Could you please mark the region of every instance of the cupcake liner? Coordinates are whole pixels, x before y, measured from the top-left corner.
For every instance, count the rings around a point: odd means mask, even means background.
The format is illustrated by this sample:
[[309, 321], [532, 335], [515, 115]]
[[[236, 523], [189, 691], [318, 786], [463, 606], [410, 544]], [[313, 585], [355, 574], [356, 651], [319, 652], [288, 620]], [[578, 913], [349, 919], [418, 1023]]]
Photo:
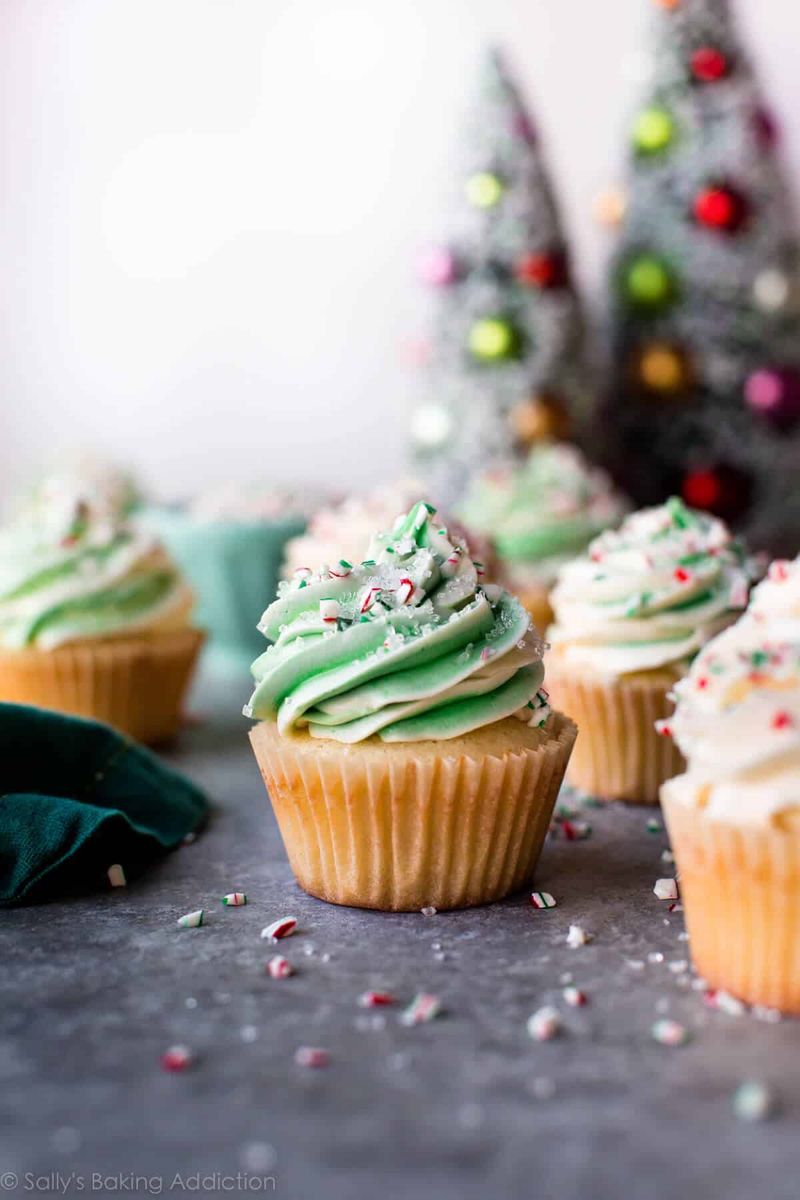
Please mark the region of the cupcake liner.
[[800, 824], [751, 826], [709, 819], [700, 809], [679, 800], [682, 790], [690, 785], [684, 776], [670, 782], [662, 791], [662, 805], [680, 877], [680, 887], [695, 968], [711, 988], [722, 989], [750, 1003], [800, 1015]]
[[570, 716], [580, 728], [580, 735], [567, 772], [567, 781], [581, 791], [601, 798], [653, 805], [658, 804], [660, 784], [683, 770], [684, 761], [671, 738], [660, 735], [655, 731], [655, 721], [671, 716], [674, 704], [667, 698], [678, 676], [670, 671], [645, 672], [606, 680], [561, 673], [551, 658], [548, 663], [547, 686], [553, 705]]
[[72, 643], [49, 650], [0, 651], [0, 700], [37, 706], [102, 721], [143, 742], [154, 743], [174, 736], [179, 728], [183, 699], [204, 638], [200, 630], [186, 630]]
[[451, 909], [491, 902], [518, 890], [530, 880], [538, 860], [576, 733], [574, 723], [556, 712], [544, 731], [532, 730], [511, 718], [453, 741], [385, 745], [376, 738], [353, 746], [313, 738], [304, 733], [281, 737], [274, 722], [263, 722], [250, 731], [252, 745], [273, 805], [292, 869], [300, 885], [309, 893], [333, 903], [385, 910]]

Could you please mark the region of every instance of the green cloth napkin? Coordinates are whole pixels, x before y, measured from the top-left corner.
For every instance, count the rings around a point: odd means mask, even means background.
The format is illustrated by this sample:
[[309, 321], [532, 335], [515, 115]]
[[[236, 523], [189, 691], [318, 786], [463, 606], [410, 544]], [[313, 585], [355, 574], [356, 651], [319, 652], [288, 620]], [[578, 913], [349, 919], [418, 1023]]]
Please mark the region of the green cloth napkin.
[[186, 778], [163, 764], [152, 753], [103, 724], [26, 706], [0, 703], [0, 904], [54, 899], [69, 893], [109, 886], [107, 871], [112, 864], [120, 864], [129, 880], [156, 858], [176, 846], [206, 819], [209, 804], [201, 791]]

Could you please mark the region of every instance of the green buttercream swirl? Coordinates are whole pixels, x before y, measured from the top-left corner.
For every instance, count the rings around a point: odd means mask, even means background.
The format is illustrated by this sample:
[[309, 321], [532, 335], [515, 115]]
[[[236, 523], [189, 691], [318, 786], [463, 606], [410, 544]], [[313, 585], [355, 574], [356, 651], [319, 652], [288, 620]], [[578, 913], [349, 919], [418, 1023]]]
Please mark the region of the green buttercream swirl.
[[355, 743], [376, 734], [385, 742], [452, 739], [516, 713], [538, 728], [550, 715], [543, 684], [542, 645], [520, 603], [501, 589], [480, 583], [481, 566], [471, 559], [467, 546], [438, 525], [433, 508], [420, 501], [387, 532], [374, 536], [367, 560], [354, 566], [344, 561], [313, 573], [303, 570], [279, 587], [279, 597], [265, 612], [258, 627], [274, 644], [251, 665], [256, 687], [244, 714], [256, 719], [276, 719], [281, 733], [307, 726], [310, 735]]

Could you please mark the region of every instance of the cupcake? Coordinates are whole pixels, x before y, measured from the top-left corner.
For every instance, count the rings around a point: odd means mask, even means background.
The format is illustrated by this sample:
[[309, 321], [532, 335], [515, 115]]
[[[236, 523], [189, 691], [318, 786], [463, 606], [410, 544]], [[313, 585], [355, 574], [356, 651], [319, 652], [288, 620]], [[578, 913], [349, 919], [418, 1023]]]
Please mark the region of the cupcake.
[[682, 769], [682, 760], [672, 741], [657, 736], [654, 722], [670, 715], [672, 689], [704, 643], [733, 621], [746, 605], [751, 575], [744, 552], [722, 522], [672, 499], [664, 505], [631, 514], [617, 532], [607, 531], [592, 542], [587, 554], [564, 567], [552, 596], [556, 619], [548, 634], [550, 643], [549, 678], [554, 701], [578, 723], [582, 734], [570, 765], [569, 782], [585, 792], [602, 798], [656, 804], [661, 783]]
[[522, 600], [539, 628], [544, 630], [553, 618], [549, 595], [561, 567], [584, 549], [597, 534], [620, 521], [626, 506], [604, 471], [592, 467], [574, 445], [544, 442], [534, 447], [523, 465], [487, 472], [476, 480], [460, 512], [468, 526], [487, 536], [495, 551], [507, 586]]
[[203, 637], [191, 624], [192, 592], [155, 538], [132, 527], [107, 495], [89, 488], [84, 495], [60, 485], [46, 488], [0, 534], [0, 700], [35, 705], [102, 720], [143, 741], [154, 742], [171, 737], [178, 728], [183, 699]]
[[521, 604], [501, 588], [483, 583], [464, 542], [442, 528], [431, 506], [419, 502], [386, 533], [374, 536], [367, 559], [356, 566], [341, 562], [313, 573], [307, 568], [279, 588], [278, 599], [266, 610], [259, 627], [274, 644], [252, 664], [256, 688], [244, 713], [258, 721], [250, 736], [296, 878], [307, 892], [331, 902], [384, 910], [449, 909], [495, 901], [528, 883], [536, 865], [577, 730], [569, 719], [551, 710], [543, 686], [542, 644]]
[[676, 689], [676, 711], [664, 731], [672, 735], [688, 761], [685, 772], [665, 783], [660, 794], [679, 874], [694, 965], [710, 987], [725, 990], [748, 1002], [800, 1014], [800, 562], [773, 564], [769, 578], [756, 589], [746, 616], [707, 645]]
[[150, 507], [141, 514], [140, 521], [159, 536], [190, 582], [197, 597], [197, 619], [208, 632], [218, 662], [244, 669], [262, 645], [255, 627], [263, 609], [263, 597], [276, 589], [286, 542], [306, 528], [300, 499], [279, 491], [228, 485], [205, 493], [186, 507]]

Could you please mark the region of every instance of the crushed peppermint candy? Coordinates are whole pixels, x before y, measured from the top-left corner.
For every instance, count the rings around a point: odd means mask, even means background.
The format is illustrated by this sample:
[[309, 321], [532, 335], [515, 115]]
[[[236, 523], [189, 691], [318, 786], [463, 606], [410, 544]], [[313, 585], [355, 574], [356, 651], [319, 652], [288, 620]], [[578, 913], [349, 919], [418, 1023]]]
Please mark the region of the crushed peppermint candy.
[[184, 915], [177, 919], [177, 925], [182, 928], [195, 928], [199, 927], [203, 924], [204, 916], [204, 910], [200, 909]]
[[658, 878], [654, 886], [653, 891], [657, 898], [661, 900], [676, 900], [678, 897], [678, 892], [677, 881], [673, 878]]
[[221, 897], [221, 903], [227, 907], [234, 907], [245, 906], [247, 903], [247, 897], [245, 893], [241, 892], [233, 892]]
[[567, 841], [574, 841], [585, 840], [591, 836], [592, 828], [589, 823], [582, 821], [574, 821], [565, 819], [560, 822], [561, 831]]
[[319, 599], [319, 611], [322, 621], [327, 624], [336, 625], [341, 613], [341, 605], [337, 599], [329, 597]]
[[423, 916], [429, 917], [437, 915], [437, 908], [428, 904], [427, 906], [422, 907], [420, 911]]
[[432, 993], [419, 992], [408, 1006], [401, 1014], [399, 1019], [402, 1024], [408, 1026], [413, 1026], [431, 1021], [442, 1012], [440, 998]]
[[107, 875], [109, 883], [112, 888], [125, 887], [127, 882], [123, 867], [119, 864], [112, 864], [107, 871]]
[[372, 609], [381, 596], [382, 588], [376, 585], [369, 585], [361, 594], [359, 598], [359, 613], [365, 614]]
[[260, 937], [264, 939], [279, 940], [289, 936], [295, 932], [297, 926], [297, 922], [296, 918], [289, 916], [277, 920], [268, 926], [262, 929]]
[[548, 909], [556, 907], [556, 901], [551, 893], [534, 891], [530, 896], [530, 902], [533, 907], [539, 909]]
[[746, 1010], [745, 1004], [735, 996], [722, 989], [707, 989], [703, 995], [703, 1000], [707, 1007], [734, 1017], [742, 1016]]
[[540, 1042], [552, 1040], [561, 1031], [561, 1019], [556, 1009], [551, 1006], [544, 1006], [532, 1014], [528, 1019], [526, 1025], [528, 1035], [533, 1039]]
[[294, 1060], [297, 1065], [302, 1067], [315, 1069], [327, 1067], [330, 1062], [330, 1056], [327, 1050], [318, 1047], [302, 1046], [295, 1051]]
[[651, 1037], [660, 1044], [672, 1047], [684, 1045], [689, 1039], [690, 1035], [686, 1027], [674, 1020], [665, 1018], [655, 1021], [651, 1028]]
[[564, 988], [562, 993], [565, 1003], [572, 1007], [584, 1007], [587, 1003], [587, 998], [586, 994], [575, 986], [568, 986]]
[[763, 1082], [750, 1080], [743, 1082], [734, 1092], [732, 1100], [733, 1111], [740, 1120], [752, 1122], [757, 1122], [767, 1119], [775, 1112], [776, 1104], [774, 1094]]
[[417, 591], [416, 585], [412, 579], [408, 577], [402, 577], [396, 590], [396, 594], [401, 605], [406, 605], [410, 603], [415, 599]]
[[352, 564], [347, 561], [348, 560], [340, 559], [337, 565], [337, 569], [329, 568], [329, 575], [333, 578], [347, 578], [352, 572]]
[[266, 965], [266, 971], [269, 976], [274, 979], [284, 979], [289, 977], [294, 974], [294, 969], [289, 960], [280, 955], [276, 955], [269, 959]]
[[363, 1008], [372, 1008], [389, 1006], [395, 1004], [395, 998], [391, 993], [379, 991], [366, 991], [359, 996], [358, 1001], [359, 1006]]
[[674, 853], [669, 849], [664, 849], [661, 854], [661, 861], [667, 864], [673, 864], [675, 861]]
[[588, 933], [579, 925], [570, 924], [566, 940], [567, 944], [571, 948], [578, 948], [584, 946], [592, 939], [592, 935]]
[[160, 1063], [163, 1070], [169, 1072], [180, 1072], [186, 1070], [194, 1062], [194, 1056], [191, 1050], [186, 1045], [174, 1045], [167, 1050], [161, 1057]]
[[655, 818], [649, 818], [646, 823], [646, 828], [647, 832], [656, 834], [663, 831], [663, 826], [662, 822]]

